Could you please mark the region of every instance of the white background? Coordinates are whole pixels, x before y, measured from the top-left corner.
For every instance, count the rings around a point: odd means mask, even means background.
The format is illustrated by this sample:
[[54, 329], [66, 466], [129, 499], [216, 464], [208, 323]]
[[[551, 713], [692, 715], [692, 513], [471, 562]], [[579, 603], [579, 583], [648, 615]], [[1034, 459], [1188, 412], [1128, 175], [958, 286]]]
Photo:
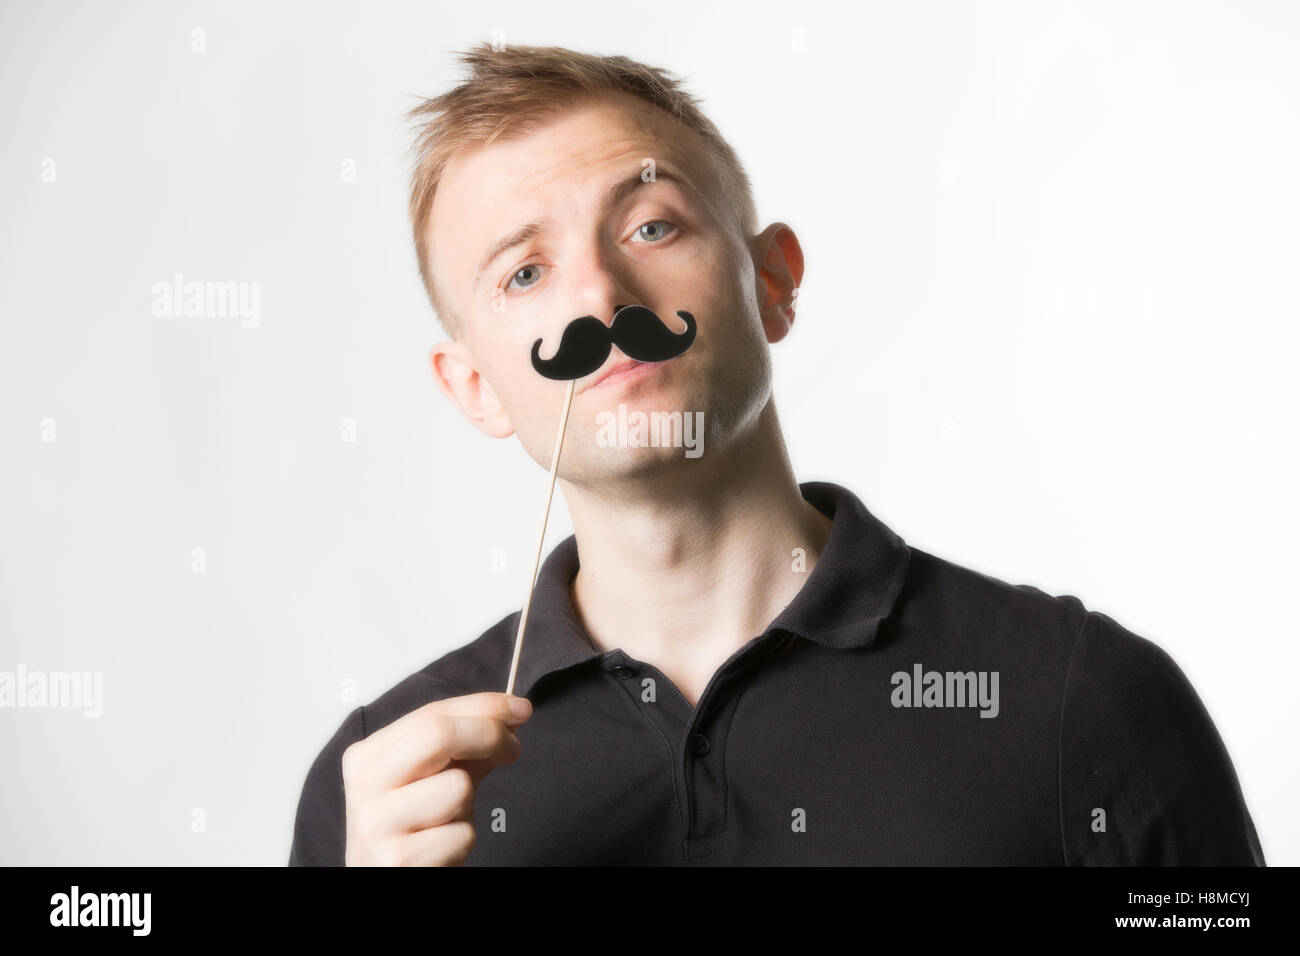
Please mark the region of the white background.
[[[54, 709], [0, 710], [0, 864], [285, 864], [303, 775], [344, 715], [520, 606], [546, 477], [512, 439], [497, 443], [472, 429], [434, 388], [426, 351], [440, 335], [419, 283], [406, 218], [408, 107], [459, 80], [452, 52], [493, 37], [638, 57], [682, 75], [749, 168], [762, 220], [792, 225], [808, 258], [795, 332], [774, 350], [777, 402], [799, 479], [844, 483], [910, 544], [997, 577], [1080, 599], [1169, 650], [1196, 687], [1228, 745], [1270, 864], [1300, 864], [1295, 712], [1300, 658], [1293, 615], [1300, 561], [1296, 414], [1300, 14], [1284, 3], [622, 4], [421, 3], [5, 3], [0, 14], [0, 452], [0, 670], [102, 671], [104, 716]], [[261, 321], [155, 318], [151, 287], [179, 273], [188, 280], [260, 282]], [[546, 549], [572, 530], [558, 497]], [[207, 573], [191, 571], [194, 548], [205, 549]], [[342, 419], [355, 420], [357, 441], [341, 441]], [[506, 572], [492, 572], [492, 549], [505, 549]]]

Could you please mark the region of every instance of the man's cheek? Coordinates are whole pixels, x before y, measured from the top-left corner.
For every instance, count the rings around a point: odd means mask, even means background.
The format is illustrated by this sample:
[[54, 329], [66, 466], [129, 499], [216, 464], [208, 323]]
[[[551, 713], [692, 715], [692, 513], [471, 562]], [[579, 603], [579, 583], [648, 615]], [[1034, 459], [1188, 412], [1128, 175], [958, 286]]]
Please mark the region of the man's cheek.
[[512, 397], [508, 413], [519, 439], [533, 458], [545, 457], [548, 468], [558, 427], [565, 389], [561, 388], [558, 396], [546, 390], [530, 390]]

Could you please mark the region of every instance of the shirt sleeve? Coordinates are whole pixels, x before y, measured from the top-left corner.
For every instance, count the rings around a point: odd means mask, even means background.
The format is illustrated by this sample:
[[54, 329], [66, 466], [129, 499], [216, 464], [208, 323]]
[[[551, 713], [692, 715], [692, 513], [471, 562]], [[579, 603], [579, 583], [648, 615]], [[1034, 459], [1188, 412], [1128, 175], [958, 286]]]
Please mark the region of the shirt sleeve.
[[364, 707], [358, 706], [346, 718], [315, 759], [308, 772], [298, 803], [288, 866], [343, 866], [345, 862], [346, 839], [344, 794], [341, 763], [343, 752], [354, 742], [366, 737]]
[[1068, 865], [1181, 866], [1265, 866], [1263, 851], [1228, 752], [1210, 716], [1188, 679], [1169, 654], [1152, 642], [1132, 634], [1106, 615], [1089, 611], [1082, 624], [1067, 673], [1060, 717], [1059, 796], [1064, 862]]

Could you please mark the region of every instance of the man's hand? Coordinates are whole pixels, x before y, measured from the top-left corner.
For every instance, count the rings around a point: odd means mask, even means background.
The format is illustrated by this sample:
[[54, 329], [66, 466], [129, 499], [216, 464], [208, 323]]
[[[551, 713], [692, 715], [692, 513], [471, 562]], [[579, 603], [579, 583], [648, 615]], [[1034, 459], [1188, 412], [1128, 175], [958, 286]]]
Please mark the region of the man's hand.
[[[486, 692], [430, 702], [353, 744], [341, 755], [346, 814], [346, 866], [420, 866], [463, 865], [475, 842], [474, 799], [479, 782], [496, 766], [515, 762], [523, 750], [514, 730], [531, 716], [531, 705], [526, 699], [502, 693]], [[522, 713], [512, 712], [511, 703], [521, 707]]]

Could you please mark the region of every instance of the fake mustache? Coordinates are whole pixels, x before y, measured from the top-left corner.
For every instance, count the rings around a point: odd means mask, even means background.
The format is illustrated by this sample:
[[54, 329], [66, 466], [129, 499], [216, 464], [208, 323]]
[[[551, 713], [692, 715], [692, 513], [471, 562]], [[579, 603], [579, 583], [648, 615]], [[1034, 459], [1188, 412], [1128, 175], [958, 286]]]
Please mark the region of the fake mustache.
[[541, 338], [534, 343], [531, 354], [533, 367], [544, 377], [555, 380], [573, 380], [594, 372], [604, 364], [614, 345], [632, 359], [645, 362], [660, 362], [679, 356], [690, 347], [696, 335], [696, 322], [689, 312], [679, 310], [675, 313], [687, 324], [683, 332], [673, 332], [661, 321], [653, 310], [641, 305], [616, 306], [612, 324], [608, 326], [595, 316], [587, 315], [574, 319], [565, 327], [555, 354], [549, 359], [540, 358]]

